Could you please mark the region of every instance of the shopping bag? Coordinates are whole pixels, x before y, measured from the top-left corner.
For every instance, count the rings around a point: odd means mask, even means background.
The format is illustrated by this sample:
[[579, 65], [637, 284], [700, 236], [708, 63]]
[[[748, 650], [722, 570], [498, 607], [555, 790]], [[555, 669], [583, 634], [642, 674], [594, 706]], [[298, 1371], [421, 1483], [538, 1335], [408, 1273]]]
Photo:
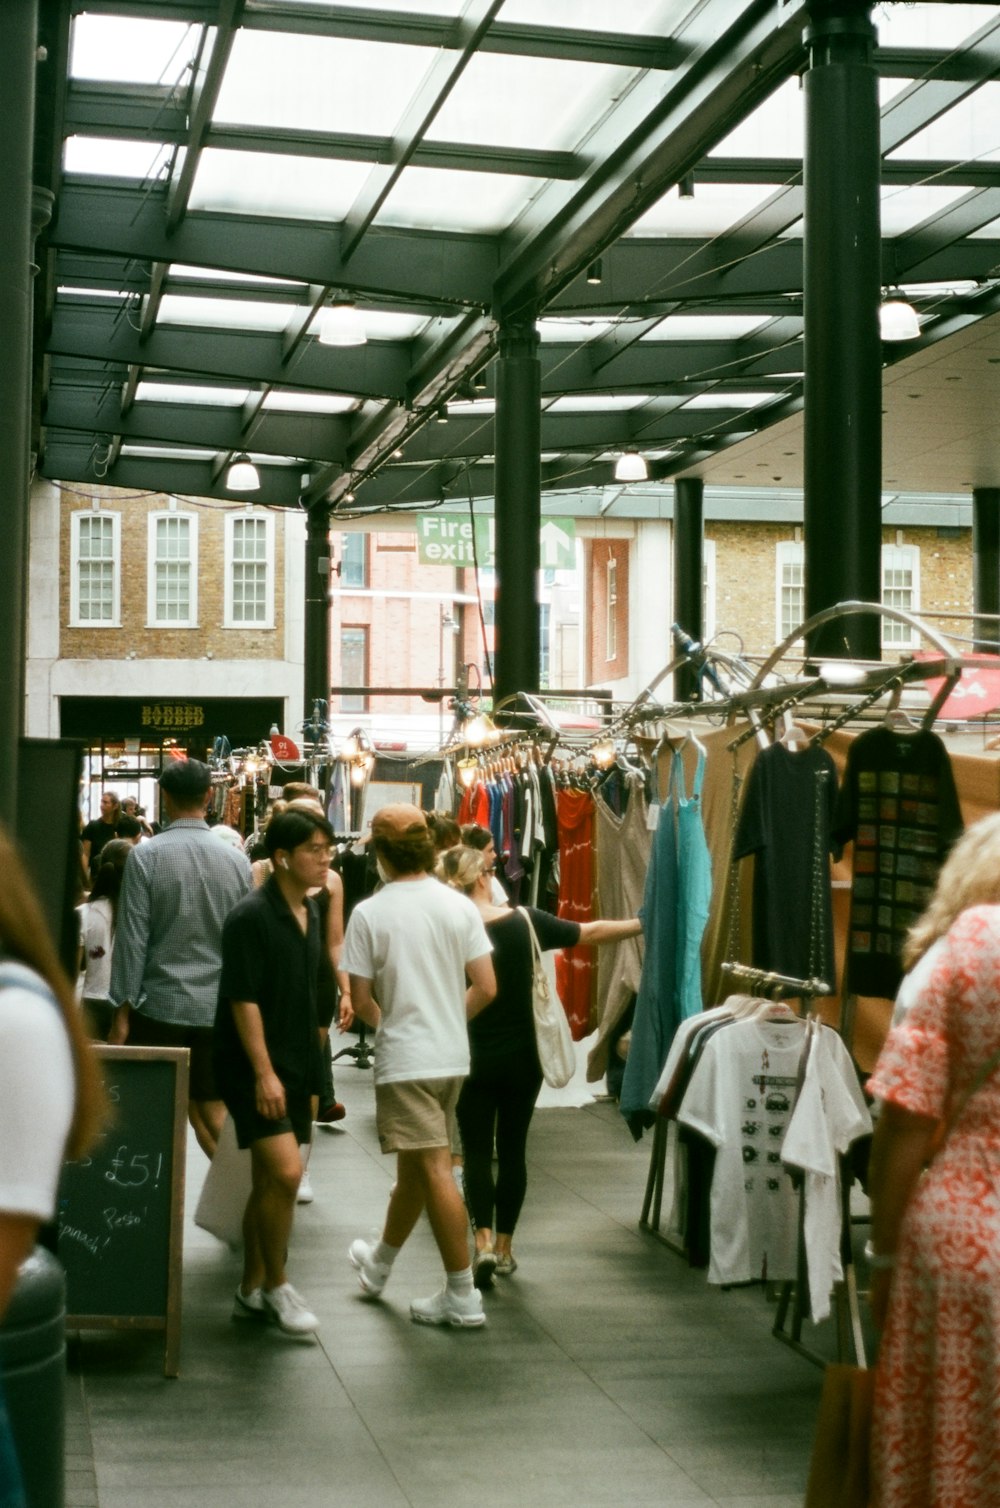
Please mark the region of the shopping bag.
[[242, 1246], [242, 1220], [252, 1184], [251, 1151], [238, 1148], [232, 1117], [226, 1114], [216, 1152], [209, 1167], [194, 1215], [195, 1224], [209, 1232], [235, 1251]]
[[532, 1000], [537, 1050], [544, 1079], [552, 1087], [561, 1088], [570, 1082], [576, 1070], [576, 1057], [568, 1021], [560, 999], [550, 987], [543, 961], [543, 956], [532, 922], [525, 908], [519, 907], [519, 911], [527, 924], [531, 941], [533, 962]]
[[871, 1423], [874, 1373], [871, 1369], [843, 1364], [829, 1364], [825, 1370], [804, 1508], [869, 1508]]

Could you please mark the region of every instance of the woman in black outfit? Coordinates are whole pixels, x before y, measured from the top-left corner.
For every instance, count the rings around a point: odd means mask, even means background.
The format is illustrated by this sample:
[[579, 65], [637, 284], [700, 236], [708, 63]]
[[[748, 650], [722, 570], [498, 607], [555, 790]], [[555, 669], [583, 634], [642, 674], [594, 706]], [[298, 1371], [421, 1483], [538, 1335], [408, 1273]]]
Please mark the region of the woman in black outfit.
[[[492, 947], [498, 989], [495, 999], [469, 1023], [471, 1067], [458, 1101], [457, 1114], [464, 1152], [464, 1187], [475, 1232], [474, 1280], [479, 1288], [489, 1287], [494, 1275], [509, 1276], [518, 1266], [511, 1250], [513, 1233], [527, 1189], [526, 1140], [542, 1078], [536, 1045], [532, 1002], [533, 954], [527, 921], [521, 911], [495, 905], [491, 899], [491, 872], [483, 852], [464, 846], [447, 851], [439, 858], [438, 877], [470, 897], [481, 912]], [[641, 932], [639, 920], [570, 922], [533, 908], [527, 908], [542, 950], [616, 941]], [[494, 1144], [498, 1171], [493, 1177]]]

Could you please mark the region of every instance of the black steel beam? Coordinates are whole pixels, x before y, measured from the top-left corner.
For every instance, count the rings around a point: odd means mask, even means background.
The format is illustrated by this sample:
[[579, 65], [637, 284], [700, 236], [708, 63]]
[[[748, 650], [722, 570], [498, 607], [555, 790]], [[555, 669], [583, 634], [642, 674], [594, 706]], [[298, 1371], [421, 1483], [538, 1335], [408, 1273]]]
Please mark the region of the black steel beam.
[[66, 180], [60, 190], [56, 221], [48, 236], [50, 245], [76, 252], [153, 261], [167, 261], [351, 289], [370, 296], [427, 299], [440, 308], [444, 300], [489, 308], [499, 256], [496, 238], [445, 232], [380, 230], [379, 236], [369, 238], [353, 257], [349, 276], [337, 248], [337, 227], [228, 214], [189, 213], [171, 237], [166, 232], [163, 194], [154, 192], [140, 199], [135, 188], [106, 180]]
[[[1000, 15], [991, 20], [952, 53], [952, 76], [947, 77], [942, 73], [920, 79], [885, 105], [880, 112], [880, 141], [883, 155], [898, 149], [912, 136], [973, 93], [986, 80], [995, 76], [1000, 69]], [[955, 76], [955, 70], [961, 67], [962, 77]]]
[[206, 43], [211, 36], [209, 56], [202, 69], [200, 56], [191, 89], [189, 103], [190, 123], [185, 153], [179, 171], [170, 183], [167, 212], [167, 231], [171, 234], [185, 217], [209, 128], [244, 8], [244, 0], [219, 0], [218, 13], [211, 31], [205, 34]]
[[[213, 479], [213, 464], [211, 460], [121, 455], [110, 467], [95, 464], [93, 444], [75, 437], [68, 440], [61, 437], [48, 437], [39, 464], [39, 474], [50, 479], [92, 487], [96, 485], [122, 488], [127, 491], [161, 492], [186, 497], [213, 498], [230, 503], [239, 500], [225, 488], [221, 475]], [[254, 502], [267, 506], [295, 508], [299, 506], [300, 475], [296, 468], [258, 465], [261, 481], [260, 491], [254, 494]]]

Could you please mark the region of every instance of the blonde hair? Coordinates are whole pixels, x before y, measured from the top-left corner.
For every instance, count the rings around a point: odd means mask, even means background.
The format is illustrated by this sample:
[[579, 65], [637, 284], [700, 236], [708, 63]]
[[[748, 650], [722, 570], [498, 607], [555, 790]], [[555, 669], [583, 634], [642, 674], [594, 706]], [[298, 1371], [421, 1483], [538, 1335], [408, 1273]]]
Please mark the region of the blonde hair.
[[902, 951], [904, 968], [911, 969], [937, 940], [945, 935], [961, 913], [977, 904], [1000, 904], [1000, 813], [994, 813], [974, 824], [956, 842], [940, 871], [933, 895], [926, 909], [908, 933]]
[[4, 884], [0, 888], [0, 952], [26, 965], [44, 980], [56, 998], [70, 1044], [74, 1066], [76, 1091], [73, 1116], [65, 1150], [68, 1158], [78, 1158], [92, 1145], [107, 1117], [107, 1102], [97, 1060], [83, 1030], [72, 986], [60, 963], [37, 893], [14, 843], [6, 831], [0, 828], [0, 871], [4, 876]]
[[438, 856], [435, 873], [444, 883], [468, 895], [488, 868], [483, 852], [464, 845], [459, 845], [445, 851]]

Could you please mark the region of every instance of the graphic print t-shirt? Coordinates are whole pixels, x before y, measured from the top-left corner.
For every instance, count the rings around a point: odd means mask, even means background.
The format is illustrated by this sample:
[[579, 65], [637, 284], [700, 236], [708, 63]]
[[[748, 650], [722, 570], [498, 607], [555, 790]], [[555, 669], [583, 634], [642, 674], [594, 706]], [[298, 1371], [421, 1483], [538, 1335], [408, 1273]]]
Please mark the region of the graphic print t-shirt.
[[781, 1150], [793, 1109], [805, 1034], [803, 1023], [751, 1020], [722, 1027], [706, 1042], [677, 1117], [717, 1148], [711, 1191], [711, 1234], [708, 1278], [711, 1283], [728, 1284], [762, 1279], [782, 1281], [796, 1276], [799, 1198], [790, 1175], [782, 1165]]
[[880, 726], [860, 736], [851, 746], [834, 816], [834, 837], [841, 842], [854, 841], [853, 880], [846, 966], [846, 986], [854, 993], [893, 999], [902, 977], [900, 954], [904, 936], [928, 903], [942, 862], [963, 826], [949, 755], [939, 736], [925, 729], [902, 734]]

